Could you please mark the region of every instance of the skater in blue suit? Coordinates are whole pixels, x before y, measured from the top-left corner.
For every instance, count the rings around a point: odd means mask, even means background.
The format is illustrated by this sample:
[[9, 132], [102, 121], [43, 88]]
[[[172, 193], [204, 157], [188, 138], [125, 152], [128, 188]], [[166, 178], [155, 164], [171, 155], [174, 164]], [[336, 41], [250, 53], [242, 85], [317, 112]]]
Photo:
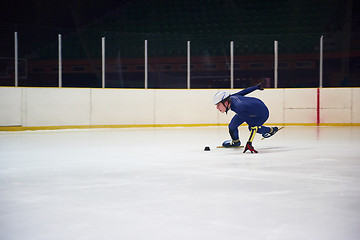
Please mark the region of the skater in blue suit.
[[267, 120], [269, 116], [269, 111], [267, 107], [260, 99], [252, 97], [246, 97], [244, 96], [258, 89], [263, 91], [262, 83], [255, 86], [247, 88], [237, 93], [233, 94], [226, 92], [219, 92], [215, 94], [214, 99], [214, 103], [217, 107], [218, 110], [222, 113], [227, 113], [230, 109], [236, 113], [229, 124], [229, 132], [232, 140], [228, 140], [223, 143], [223, 147], [231, 147], [240, 146], [241, 143], [239, 137], [238, 127], [244, 122], [248, 124], [248, 128], [250, 132], [249, 138], [244, 150], [244, 154], [248, 150], [252, 153], [258, 153], [251, 144], [254, 138], [256, 133], [262, 134], [263, 138], [267, 138], [272, 136], [278, 131], [278, 127], [267, 127], [263, 125]]

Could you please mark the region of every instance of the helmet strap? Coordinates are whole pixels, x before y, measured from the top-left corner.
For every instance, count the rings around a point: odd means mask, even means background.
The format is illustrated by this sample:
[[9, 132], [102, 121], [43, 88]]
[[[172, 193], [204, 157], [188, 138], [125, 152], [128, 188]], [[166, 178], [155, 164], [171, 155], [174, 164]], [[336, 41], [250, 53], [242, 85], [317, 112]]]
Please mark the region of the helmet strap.
[[[230, 109], [230, 102], [227, 100], [223, 101], [222, 102], [223, 105], [226, 109], [225, 113], [227, 114], [229, 109]], [[229, 103], [228, 104], [226, 107], [225, 102]]]

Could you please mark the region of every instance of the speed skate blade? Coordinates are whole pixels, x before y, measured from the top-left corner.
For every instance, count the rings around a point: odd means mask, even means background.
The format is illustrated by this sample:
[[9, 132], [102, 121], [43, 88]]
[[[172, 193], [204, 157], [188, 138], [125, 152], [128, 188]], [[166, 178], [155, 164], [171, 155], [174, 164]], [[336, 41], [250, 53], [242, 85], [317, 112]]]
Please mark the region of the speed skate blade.
[[229, 148], [227, 149], [236, 148], [242, 148], [245, 146], [235, 146], [229, 147], [219, 146], [215, 147], [218, 148]]

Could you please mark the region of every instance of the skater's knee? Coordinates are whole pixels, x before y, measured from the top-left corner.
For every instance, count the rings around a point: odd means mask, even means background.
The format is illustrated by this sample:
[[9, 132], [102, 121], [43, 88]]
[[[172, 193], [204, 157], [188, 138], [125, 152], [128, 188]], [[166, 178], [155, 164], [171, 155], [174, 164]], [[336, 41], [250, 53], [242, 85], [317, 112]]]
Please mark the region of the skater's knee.
[[257, 130], [258, 128], [258, 126], [254, 125], [249, 125], [248, 128], [249, 131], [251, 131], [255, 129]]

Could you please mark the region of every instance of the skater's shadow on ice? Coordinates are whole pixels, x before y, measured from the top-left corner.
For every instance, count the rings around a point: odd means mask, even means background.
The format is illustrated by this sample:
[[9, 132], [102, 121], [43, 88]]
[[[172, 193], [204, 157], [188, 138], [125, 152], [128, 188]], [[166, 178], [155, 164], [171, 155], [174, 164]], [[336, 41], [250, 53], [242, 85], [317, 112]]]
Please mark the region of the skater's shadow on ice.
[[265, 147], [263, 148], [256, 149], [260, 152], [263, 153], [274, 153], [285, 152], [297, 150], [302, 150], [298, 148], [295, 149], [290, 147]]

